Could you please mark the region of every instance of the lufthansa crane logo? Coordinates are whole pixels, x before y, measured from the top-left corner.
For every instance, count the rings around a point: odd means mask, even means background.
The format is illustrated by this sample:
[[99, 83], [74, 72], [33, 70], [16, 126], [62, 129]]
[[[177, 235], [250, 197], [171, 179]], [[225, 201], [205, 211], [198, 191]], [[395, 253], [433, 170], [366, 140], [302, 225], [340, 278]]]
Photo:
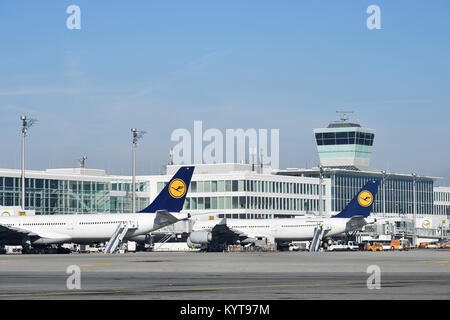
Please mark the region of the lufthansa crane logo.
[[366, 207], [370, 206], [373, 202], [373, 196], [371, 192], [367, 190], [363, 190], [365, 191], [361, 191], [358, 196], [358, 202], [361, 206]]
[[186, 193], [186, 185], [184, 181], [180, 179], [175, 179], [170, 183], [169, 188], [169, 192], [172, 197], [177, 199], [183, 197]]
[[431, 227], [431, 223], [430, 220], [423, 220], [422, 225], [423, 228], [429, 228]]

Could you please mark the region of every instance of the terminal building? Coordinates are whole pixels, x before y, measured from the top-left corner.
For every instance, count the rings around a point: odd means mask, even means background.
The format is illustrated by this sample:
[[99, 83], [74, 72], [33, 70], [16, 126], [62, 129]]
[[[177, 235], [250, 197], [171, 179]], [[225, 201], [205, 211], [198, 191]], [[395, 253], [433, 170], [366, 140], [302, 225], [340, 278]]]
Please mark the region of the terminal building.
[[[25, 210], [34, 210], [37, 215], [68, 214], [111, 213], [131, 212], [132, 195], [131, 197], [132, 184], [131, 177], [109, 175], [103, 170], [79, 168], [69, 169], [48, 169], [44, 171], [27, 170], [25, 174]], [[21, 170], [0, 169], [0, 207], [16, 207], [21, 205]], [[137, 184], [137, 199], [136, 203], [137, 209], [144, 209], [150, 200], [149, 187], [149, 181], [138, 179]]]
[[[376, 131], [351, 122], [345, 116], [339, 121], [330, 123], [327, 128], [313, 129], [320, 162], [319, 167], [274, 170], [269, 167], [239, 163], [197, 164], [183, 210], [194, 213], [209, 213], [216, 218], [263, 219], [290, 217], [314, 214], [328, 217], [340, 212], [369, 179], [381, 179], [380, 189], [376, 197], [373, 211], [375, 215], [390, 217], [434, 217], [443, 222], [450, 213], [450, 188], [433, 186], [439, 178], [408, 174], [387, 172], [370, 168], [370, 160]], [[132, 176], [108, 175], [104, 170], [80, 168], [38, 171], [27, 170], [25, 176], [25, 210], [34, 210], [37, 215], [66, 214], [127, 213], [132, 211]], [[146, 207], [170, 179], [179, 166], [168, 164], [166, 175], [137, 176], [136, 205], [137, 212]], [[0, 209], [21, 206], [21, 170], [0, 169]]]
[[434, 213], [437, 215], [446, 215], [450, 217], [450, 187], [434, 187]]
[[[185, 203], [184, 210], [196, 213], [207, 213], [211, 212], [219, 217], [249, 219], [260, 219], [288, 217], [319, 211], [319, 182], [318, 178], [280, 176], [274, 175], [270, 168], [253, 167], [247, 164], [197, 164]], [[76, 168], [77, 169], [49, 169], [45, 171], [26, 171], [26, 194], [25, 209], [35, 211], [37, 215], [52, 214], [131, 213], [132, 191], [132, 177], [107, 175], [104, 170]], [[146, 207], [164, 187], [180, 166], [167, 166], [167, 175], [137, 176], [136, 208], [138, 211]], [[0, 169], [0, 207], [15, 207], [20, 205], [21, 193], [20, 170]], [[330, 185], [329, 181], [324, 181], [322, 186], [324, 211], [330, 207]]]

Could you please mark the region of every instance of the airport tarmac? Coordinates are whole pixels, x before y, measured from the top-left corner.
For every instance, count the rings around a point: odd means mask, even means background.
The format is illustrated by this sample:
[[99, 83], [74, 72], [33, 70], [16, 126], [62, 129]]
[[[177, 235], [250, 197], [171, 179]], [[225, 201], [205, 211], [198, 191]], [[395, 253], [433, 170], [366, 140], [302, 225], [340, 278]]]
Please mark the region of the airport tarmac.
[[[450, 250], [428, 250], [401, 252], [321, 252], [317, 253], [299, 252], [247, 253], [152, 252], [119, 254], [23, 255], [0, 255], [0, 299], [141, 299], [188, 300], [218, 299], [222, 300], [311, 299], [450, 299]], [[75, 274], [66, 272], [70, 266], [80, 270], [80, 289], [69, 289], [66, 283], [75, 284]], [[376, 276], [370, 270], [380, 269], [380, 289], [368, 289], [367, 281], [376, 287]]]

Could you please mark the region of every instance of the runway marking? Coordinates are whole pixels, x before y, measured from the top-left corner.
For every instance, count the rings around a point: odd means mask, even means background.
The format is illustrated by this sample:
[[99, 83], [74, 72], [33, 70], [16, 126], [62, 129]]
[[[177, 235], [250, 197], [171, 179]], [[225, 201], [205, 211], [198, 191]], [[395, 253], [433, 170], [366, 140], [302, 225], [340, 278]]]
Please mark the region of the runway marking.
[[86, 267], [101, 266], [109, 266], [113, 264], [85, 264], [83, 265], [79, 265], [82, 267]]
[[17, 262], [23, 262], [27, 260], [1, 260], [0, 263], [4, 263]]
[[[0, 294], [0, 297], [19, 297], [42, 296], [58, 296], [81, 295], [90, 295], [113, 294], [126, 294], [149, 293], [187, 292], [204, 291], [214, 291], [240, 289], [258, 289], [277, 288], [300, 287], [311, 287], [347, 285], [361, 285], [365, 286], [367, 282], [339, 282], [337, 283], [327, 283], [321, 284], [317, 283], [301, 284], [284, 284], [266, 285], [244, 286], [209, 287], [191, 288], [178, 288], [156, 289], [145, 289], [141, 290], [137, 289], [121, 290], [90, 291], [73, 291], [59, 292], [37, 293], [7, 294]], [[384, 284], [407, 283], [432, 282], [441, 282], [450, 281], [450, 279], [446, 280], [440, 280], [424, 279], [422, 280], [396, 280], [383, 282]]]

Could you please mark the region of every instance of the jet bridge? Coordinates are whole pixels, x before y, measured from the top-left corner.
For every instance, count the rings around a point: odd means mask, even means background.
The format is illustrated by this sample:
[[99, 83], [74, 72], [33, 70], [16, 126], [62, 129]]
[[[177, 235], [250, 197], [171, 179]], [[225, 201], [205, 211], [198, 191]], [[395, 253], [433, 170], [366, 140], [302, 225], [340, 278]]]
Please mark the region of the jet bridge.
[[125, 237], [133, 231], [137, 229], [138, 225], [136, 221], [127, 221], [129, 222], [124, 222], [120, 223], [118, 227], [106, 245], [105, 249], [105, 253], [115, 253], [117, 249], [120, 245]]

